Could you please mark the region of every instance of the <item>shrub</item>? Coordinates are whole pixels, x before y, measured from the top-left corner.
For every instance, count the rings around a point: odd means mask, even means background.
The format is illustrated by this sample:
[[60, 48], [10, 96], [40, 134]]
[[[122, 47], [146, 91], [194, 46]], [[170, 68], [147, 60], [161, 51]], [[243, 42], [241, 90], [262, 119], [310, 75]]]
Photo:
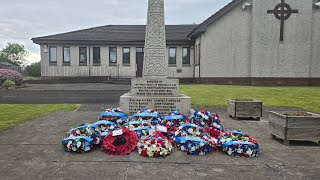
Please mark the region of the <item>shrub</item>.
[[39, 78], [33, 77], [27, 76], [29, 77], [26, 77], [22, 80], [26, 81], [33, 80], [37, 80]]
[[26, 71], [28, 76], [36, 77], [40, 77], [41, 75], [41, 67], [40, 62], [36, 62], [38, 63], [32, 63], [32, 64], [27, 66], [25, 70]]
[[16, 85], [21, 85], [22, 83], [22, 76], [19, 72], [7, 69], [0, 69], [0, 85], [3, 82], [7, 81], [5, 80], [10, 80], [14, 82], [15, 82]]
[[7, 89], [10, 87], [14, 87], [15, 89], [16, 85], [15, 82], [10, 80], [6, 80], [6, 82], [5, 80], [1, 87]]

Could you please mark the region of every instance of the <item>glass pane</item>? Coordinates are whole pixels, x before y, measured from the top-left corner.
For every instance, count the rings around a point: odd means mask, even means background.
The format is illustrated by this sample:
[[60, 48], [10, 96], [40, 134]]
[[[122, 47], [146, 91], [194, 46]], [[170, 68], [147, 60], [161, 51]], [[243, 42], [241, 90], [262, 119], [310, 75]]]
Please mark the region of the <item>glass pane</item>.
[[70, 58], [71, 60], [70, 55], [70, 48], [68, 47], [64, 47], [64, 52], [63, 53], [64, 57], [63, 58], [63, 62], [68, 63], [70, 63]]
[[93, 64], [100, 64], [100, 48], [98, 47], [94, 47], [93, 50]]
[[176, 64], [176, 48], [170, 48], [169, 51], [169, 64]]
[[53, 62], [55, 62], [53, 63], [57, 62], [57, 48], [55, 47], [50, 47], [50, 60], [48, 61]]
[[80, 58], [80, 63], [87, 63], [87, 48], [85, 47], [81, 47], [79, 48]]
[[144, 52], [144, 48], [140, 47], [142, 48], [138, 47], [140, 48], [136, 48], [136, 52], [139, 53], [143, 53]]
[[130, 64], [130, 48], [123, 48], [123, 63], [126, 64]]
[[112, 63], [117, 63], [117, 49], [115, 48], [109, 48], [110, 53], [109, 51], [110, 57], [109, 62]]
[[183, 64], [190, 64], [190, 48], [183, 48]]

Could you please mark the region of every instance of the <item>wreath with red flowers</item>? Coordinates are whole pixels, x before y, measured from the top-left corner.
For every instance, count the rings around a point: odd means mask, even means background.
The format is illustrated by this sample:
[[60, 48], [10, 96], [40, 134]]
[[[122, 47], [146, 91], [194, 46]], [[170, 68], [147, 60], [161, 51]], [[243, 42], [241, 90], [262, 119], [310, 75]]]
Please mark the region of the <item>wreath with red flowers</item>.
[[202, 127], [192, 124], [185, 124], [181, 126], [180, 126], [178, 130], [175, 133], [174, 142], [175, 140], [175, 146], [179, 149], [185, 152], [190, 155], [203, 155], [216, 150], [217, 148], [217, 139], [214, 138], [208, 135]]
[[161, 125], [163, 125], [167, 127], [167, 133], [168, 137], [172, 139], [176, 130], [179, 129], [177, 128], [183, 124], [190, 123], [190, 119], [184, 114], [178, 110], [175, 111], [173, 111], [167, 114], [162, 117]]
[[161, 123], [161, 121], [160, 114], [154, 110], [150, 109], [144, 109], [140, 111], [139, 111], [133, 115], [132, 121], [142, 121], [142, 124], [148, 124], [146, 125], [150, 127]]
[[253, 138], [246, 134], [245, 134], [240, 130], [227, 130], [221, 137], [220, 143], [221, 141], [223, 151], [227, 153], [227, 154], [231, 156], [242, 157], [254, 157], [258, 156], [259, 152], [259, 145], [256, 139]]
[[118, 126], [116, 127], [121, 127], [126, 123], [128, 122], [128, 115], [127, 115], [119, 108], [111, 108], [101, 113], [99, 120], [104, 120], [112, 122], [116, 124]]
[[218, 114], [216, 113], [212, 113], [206, 110], [202, 110], [200, 111], [195, 111], [192, 117], [191, 118], [191, 122], [194, 124], [204, 127], [213, 127], [218, 130], [221, 131], [223, 131], [223, 125], [222, 125]]
[[130, 154], [136, 148], [138, 140], [138, 138], [135, 132], [128, 129], [129, 128], [124, 127], [120, 129], [115, 131], [110, 132], [110, 134], [104, 138], [101, 149], [106, 153], [110, 155], [113, 155], [118, 156]]
[[173, 147], [167, 138], [160, 132], [155, 131], [153, 134], [140, 139], [137, 146], [138, 152], [141, 155], [147, 157], [158, 157], [163, 156], [170, 155], [171, 151], [172, 151]]

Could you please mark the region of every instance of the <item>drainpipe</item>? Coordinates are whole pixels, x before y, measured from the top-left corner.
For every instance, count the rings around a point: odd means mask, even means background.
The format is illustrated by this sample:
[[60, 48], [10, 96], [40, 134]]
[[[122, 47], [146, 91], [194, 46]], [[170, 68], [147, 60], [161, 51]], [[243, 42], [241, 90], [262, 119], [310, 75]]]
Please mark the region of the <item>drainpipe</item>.
[[91, 77], [91, 47], [89, 44], [89, 56], [88, 60], [89, 64], [89, 77]]
[[199, 49], [198, 56], [199, 60], [198, 58], [199, 62], [199, 78], [201, 83], [201, 34], [199, 38], [199, 43], [198, 47]]

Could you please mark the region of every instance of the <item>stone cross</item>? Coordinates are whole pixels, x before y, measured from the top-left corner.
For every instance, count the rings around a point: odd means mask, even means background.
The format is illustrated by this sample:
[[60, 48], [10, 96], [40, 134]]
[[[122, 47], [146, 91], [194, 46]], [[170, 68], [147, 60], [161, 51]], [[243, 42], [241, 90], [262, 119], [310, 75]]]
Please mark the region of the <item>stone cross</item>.
[[280, 41], [283, 41], [284, 37], [284, 21], [288, 19], [291, 15], [293, 13], [298, 13], [298, 10], [295, 10], [290, 7], [291, 6], [284, 1], [286, 0], [281, 0], [281, 3], [275, 6], [274, 10], [267, 10], [267, 13], [270, 14], [274, 14], [275, 17], [281, 22], [280, 27]]
[[145, 42], [143, 76], [143, 78], [167, 78], [167, 69], [168, 63], [166, 59], [166, 35], [165, 30], [164, 7], [164, 0], [149, 0], [148, 5], [148, 11], [146, 31]]

